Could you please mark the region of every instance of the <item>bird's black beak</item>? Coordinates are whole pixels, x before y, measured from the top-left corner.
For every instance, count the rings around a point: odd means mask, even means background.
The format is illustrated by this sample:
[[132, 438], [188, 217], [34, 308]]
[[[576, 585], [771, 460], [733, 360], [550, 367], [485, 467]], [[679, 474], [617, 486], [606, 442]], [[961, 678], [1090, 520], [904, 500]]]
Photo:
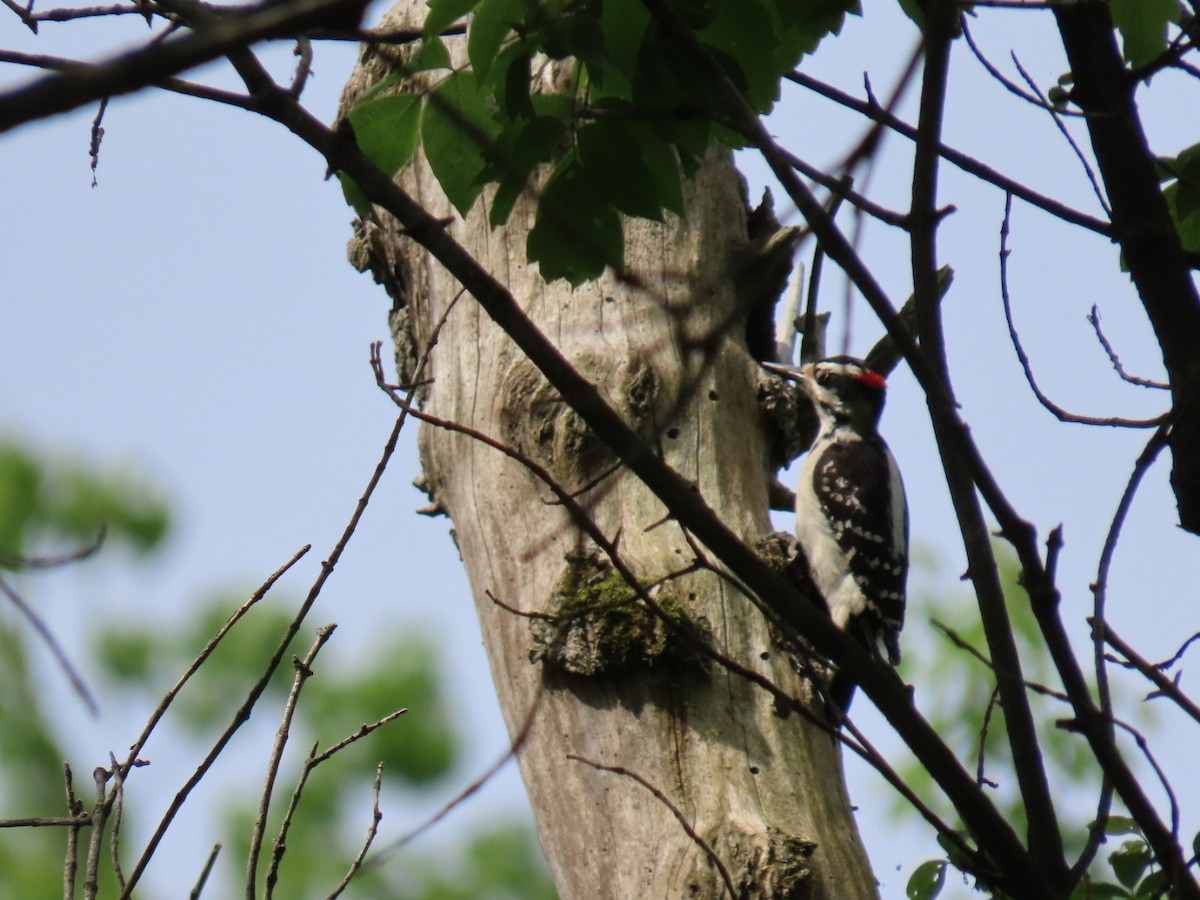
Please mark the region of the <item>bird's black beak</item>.
[[803, 380], [805, 376], [803, 367], [797, 366], [790, 366], [776, 363], [766, 362], [759, 363], [765, 368], [787, 379], [799, 382]]

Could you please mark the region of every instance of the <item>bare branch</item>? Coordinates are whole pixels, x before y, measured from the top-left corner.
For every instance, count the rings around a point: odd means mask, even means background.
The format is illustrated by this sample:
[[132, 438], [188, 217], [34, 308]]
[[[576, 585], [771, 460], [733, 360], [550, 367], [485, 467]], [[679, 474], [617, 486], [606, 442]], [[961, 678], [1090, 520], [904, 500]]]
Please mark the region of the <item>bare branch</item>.
[[[1014, 52], [1011, 57], [1022, 78], [1049, 112], [1056, 126], [1066, 141], [1084, 170], [1087, 179], [1102, 209], [1111, 217], [1111, 210], [1092, 165], [1061, 119], [1069, 111], [1057, 109], [1044, 97], [1036, 83], [1023, 67]], [[1086, 118], [1086, 112], [1078, 114]]]
[[1176, 664], [1183, 656], [1191, 644], [1200, 640], [1200, 632], [1192, 635], [1184, 641], [1174, 655], [1169, 659], [1163, 662], [1157, 664], [1157, 668], [1164, 670], [1169, 668]]
[[199, 899], [215, 865], [217, 858], [222, 848], [221, 844], [217, 842], [213, 847], [199, 876], [195, 885], [189, 895], [189, 900], [199, 900]]
[[291, 724], [302, 688], [313, 672], [311, 667], [316, 657], [336, 628], [335, 623], [318, 627], [314, 641], [303, 659], [293, 656], [294, 675], [293, 682], [269, 758], [257, 814], [252, 832], [248, 856], [245, 887], [247, 900], [254, 900], [256, 892], [257, 868], [263, 837], [265, 833], [275, 781], [290, 732]]
[[379, 460], [356, 507], [332, 552], [322, 564], [320, 572], [288, 628], [282, 637], [261, 678], [254, 686], [226, 729], [218, 739], [201, 764], [176, 795], [143, 852], [120, 899], [127, 900], [174, 817], [194, 787], [205, 775], [234, 734], [247, 719], [281, 661], [287, 649], [335, 568], [351, 538], [394, 452], [407, 416], [402, 413], [397, 419]]
[[[1156, 431], [1136, 462], [1108, 531], [1098, 566], [1096, 581], [1090, 586], [1093, 593], [1093, 614], [1089, 621], [1092, 628], [1093, 654], [1093, 666], [1101, 714], [1112, 720], [1114, 715], [1107, 668], [1105, 662], [1103, 629], [1105, 623], [1108, 574], [1122, 527], [1141, 479], [1165, 444], [1169, 429], [1164, 425]], [[1104, 770], [1095, 814], [1089, 827], [1088, 838], [1082, 851], [1072, 867], [1073, 876], [1082, 878], [1106, 837], [1106, 828], [1111, 809], [1113, 783], [1108, 771]], [[1109, 741], [1116, 740], [1110, 725]]]
[[142, 732], [131, 746], [130, 752], [121, 768], [125, 773], [136, 764], [136, 759], [160, 720], [184, 686], [202, 666], [233, 627], [253, 606], [259, 602], [281, 577], [311, 549], [311, 545], [305, 545], [267, 579], [238, 610], [234, 612], [203, 649], [176, 683], [165, 695], [150, 717]]
[[[973, 55], [993, 79], [1013, 95], [1030, 104], [1054, 114], [1060, 113], [1073, 116], [1084, 116], [1083, 112], [1068, 110], [1060, 110], [1052, 105], [1040, 93], [1028, 93], [1008, 78], [993, 64], [988, 60], [974, 40], [966, 15], [960, 15], [959, 22], [963, 35]], [[1013, 56], [1014, 64], [1017, 59]], [[1029, 78], [1025, 76], [1027, 83]]]
[[98, 706], [91, 692], [48, 625], [6, 580], [0, 577], [0, 591], [16, 609], [33, 627], [35, 631], [52, 653], [59, 667], [67, 677], [75, 693], [84, 703], [93, 717], [97, 717], [99, 713]]
[[630, 778], [648, 791], [664, 806], [671, 812], [690, 839], [702, 851], [717, 870], [732, 900], [738, 900], [739, 895], [734, 886], [729, 870], [709, 843], [694, 829], [681, 812], [662, 791], [636, 773], [622, 767], [604, 765], [573, 754], [568, 754], [566, 758], [582, 763], [600, 771], [608, 772]]
[[96, 800], [93, 807], [92, 825], [86, 862], [83, 888], [85, 900], [96, 900], [99, 886], [99, 869], [104, 828], [112, 805], [107, 795], [107, 785], [112, 773], [102, 767], [96, 767], [93, 771], [93, 779], [96, 791]]
[[373, 723], [362, 725], [358, 731], [340, 741], [321, 753], [317, 752], [320, 743], [314, 743], [307, 758], [280, 825], [279, 831], [273, 845], [271, 860], [265, 880], [264, 899], [269, 900], [274, 896], [274, 890], [278, 880], [279, 868], [286, 851], [288, 835], [309, 777], [318, 766], [345, 748], [393, 721], [409, 710], [402, 708]]
[[[77, 876], [79, 825], [68, 827], [64, 865], [63, 888], [63, 900], [74, 900]], [[83, 805], [74, 792], [72, 770], [69, 763], [63, 763], [67, 804], [69, 814], [77, 818], [86, 815]]]
[[125, 879], [120, 860], [120, 841], [124, 804], [124, 776], [114, 754], [109, 752], [113, 785], [110, 797], [110, 804], [112, 808], [112, 827], [109, 846], [113, 869], [119, 889], [124, 889]]
[[6, 819], [0, 820], [0, 828], [49, 827], [62, 827], [75, 828], [92, 825], [93, 821], [91, 816], [85, 813], [81, 813], [76, 816], [64, 816], [30, 817]]
[[382, 781], [383, 764], [381, 761], [377, 767], [373, 788], [372, 820], [359, 851], [346, 874], [329, 896], [329, 900], [335, 900], [349, 885], [353, 878], [361, 868], [366, 855], [376, 836], [379, 822], [382, 818], [379, 801]]
[[1099, 630], [1103, 641], [1124, 657], [1124, 662], [1108, 657], [1124, 667], [1136, 670], [1155, 685], [1158, 694], [1171, 700], [1189, 716], [1200, 723], [1200, 707], [1185, 694], [1179, 687], [1176, 679], [1169, 678], [1156, 666], [1140, 655], [1118, 636], [1106, 622], [1099, 622]]
[[[1040, 194], [963, 153], [940, 143], [937, 148], [940, 156], [960, 169], [985, 181], [1064, 221], [1108, 237], [1112, 236], [1112, 224], [1073, 209], [1058, 201]], [[837, 103], [883, 124], [902, 136], [915, 140], [917, 129], [872, 103], [859, 100], [800, 71], [794, 71], [785, 77], [789, 80]]]
[[44, 557], [24, 557], [14, 556], [0, 552], [0, 567], [16, 570], [36, 570], [55, 569], [74, 562], [88, 558], [97, 553], [103, 544], [107, 534], [107, 525], [101, 524], [94, 539], [87, 544], [62, 554]]
[[367, 869], [380, 866], [390, 856], [410, 843], [429, 830], [482, 788], [511, 760], [517, 757], [527, 740], [538, 712], [544, 691], [544, 686], [540, 683], [520, 730], [505, 753], [479, 777], [430, 818], [413, 830], [375, 853], [366, 864]]
[[47, 76], [29, 85], [0, 95], [0, 133], [22, 124], [64, 112], [101, 99], [135, 91], [235, 50], [265, 39], [298, 34], [362, 7], [364, 0], [292, 0], [284, 5], [265, 3], [242, 15], [213, 17], [203, 28], [156, 45], [149, 45], [123, 53], [106, 62]]
[[1008, 261], [1010, 252], [1007, 246], [1012, 202], [1012, 194], [1006, 194], [1005, 211], [1000, 232], [1000, 281], [1002, 302], [1010, 338], [1028, 384], [1041, 405], [1061, 422], [1110, 427], [1137, 428], [1156, 428], [1161, 426], [1167, 417], [1166, 413], [1152, 419], [1130, 419], [1118, 417], [1095, 417], [1079, 415], [1065, 410], [1054, 402], [1041, 390], [1032, 371], [1030, 360], [1024, 349], [1014, 323], [1008, 284]]
[[1132, 375], [1125, 370], [1115, 350], [1104, 333], [1100, 325], [1100, 318], [1097, 305], [1093, 304], [1087, 319], [1092, 326], [1101, 345], [1118, 375], [1126, 382], [1144, 387], [1165, 390], [1170, 390], [1169, 384]]

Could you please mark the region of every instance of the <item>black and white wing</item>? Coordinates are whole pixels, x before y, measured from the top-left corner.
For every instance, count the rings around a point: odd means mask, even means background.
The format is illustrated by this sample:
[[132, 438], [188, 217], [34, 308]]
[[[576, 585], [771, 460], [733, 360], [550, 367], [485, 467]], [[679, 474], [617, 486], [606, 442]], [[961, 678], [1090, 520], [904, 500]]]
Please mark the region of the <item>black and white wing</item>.
[[[821, 452], [812, 470], [814, 494], [858, 591], [841, 591], [827, 598], [835, 621], [843, 620], [847, 629], [856, 632], [867, 646], [896, 665], [900, 659], [898, 637], [904, 621], [907, 568], [908, 520], [903, 488], [895, 461], [881, 438], [829, 442]], [[846, 604], [849, 609], [837, 609], [832, 604]]]

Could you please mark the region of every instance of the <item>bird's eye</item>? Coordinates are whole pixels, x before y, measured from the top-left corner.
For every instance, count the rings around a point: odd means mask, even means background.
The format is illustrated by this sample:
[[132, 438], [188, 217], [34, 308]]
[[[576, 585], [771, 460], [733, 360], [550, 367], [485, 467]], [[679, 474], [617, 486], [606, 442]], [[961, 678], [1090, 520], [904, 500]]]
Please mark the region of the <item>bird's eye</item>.
[[834, 382], [836, 375], [833, 371], [826, 369], [819, 369], [816, 373], [816, 379], [819, 385], [824, 386], [828, 386]]

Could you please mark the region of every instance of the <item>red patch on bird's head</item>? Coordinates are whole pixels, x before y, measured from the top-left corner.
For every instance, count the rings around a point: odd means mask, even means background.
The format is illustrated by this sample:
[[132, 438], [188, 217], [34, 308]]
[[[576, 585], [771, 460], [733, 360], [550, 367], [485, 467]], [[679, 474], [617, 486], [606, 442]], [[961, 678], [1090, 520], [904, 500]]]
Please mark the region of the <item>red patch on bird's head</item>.
[[854, 376], [856, 380], [874, 389], [881, 390], [886, 389], [886, 379], [878, 373], [873, 371], [864, 371]]

